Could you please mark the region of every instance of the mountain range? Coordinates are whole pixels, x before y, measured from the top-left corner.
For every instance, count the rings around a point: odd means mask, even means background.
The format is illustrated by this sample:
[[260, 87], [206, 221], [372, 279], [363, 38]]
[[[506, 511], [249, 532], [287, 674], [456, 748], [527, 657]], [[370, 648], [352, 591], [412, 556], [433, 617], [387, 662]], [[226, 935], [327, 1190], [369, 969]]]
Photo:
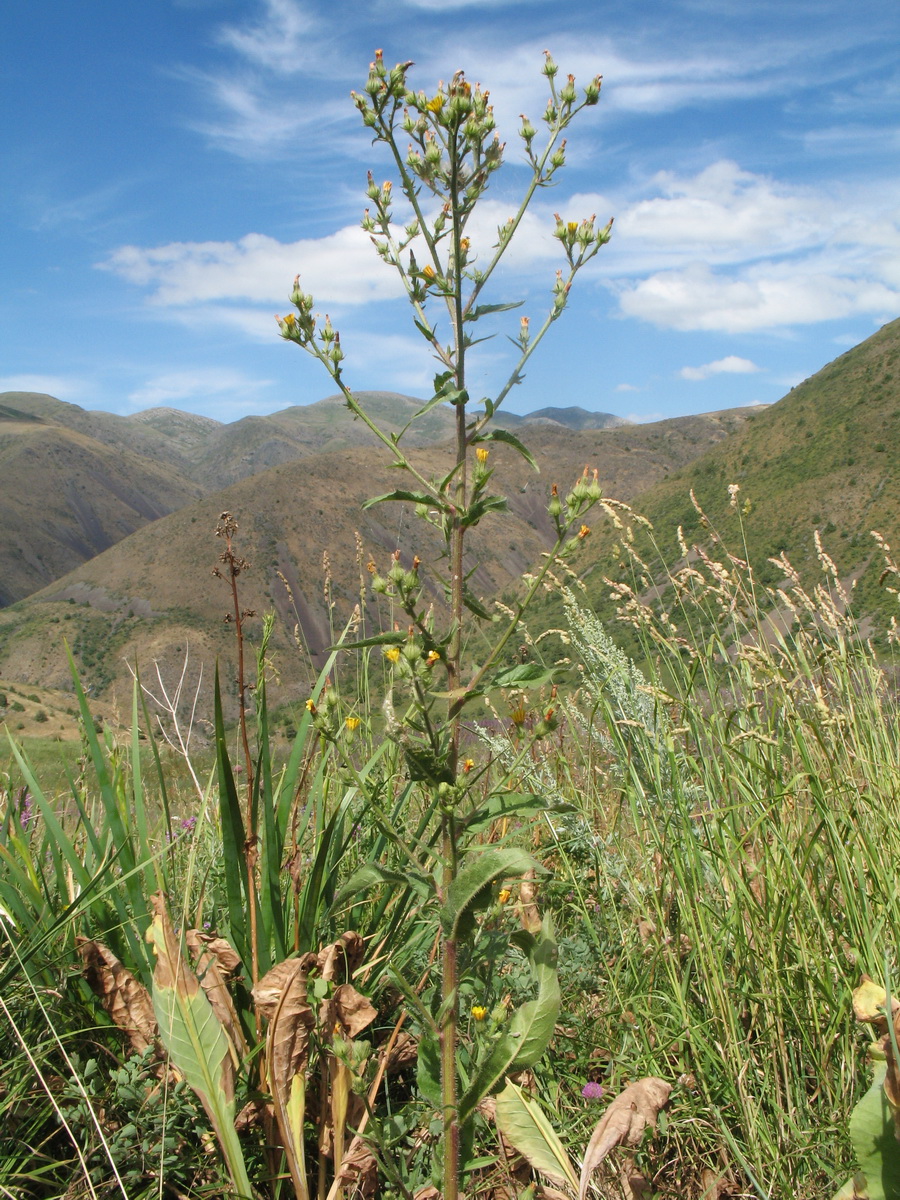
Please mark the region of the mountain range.
[[[334, 398], [228, 424], [166, 408], [123, 417], [81, 409], [44, 395], [0, 393], [0, 496], [8, 532], [0, 556], [0, 678], [22, 686], [71, 687], [63, 643], [68, 643], [91, 695], [125, 705], [134, 670], [177, 680], [188, 658], [185, 687], [201, 680], [206, 697], [214, 662], [233, 659], [233, 630], [223, 620], [231, 602], [227, 587], [212, 575], [222, 546], [213, 533], [221, 512], [232, 512], [240, 523], [235, 547], [252, 565], [240, 578], [242, 605], [259, 613], [276, 612], [274, 698], [278, 703], [304, 700], [312, 673], [358, 602], [368, 633], [390, 624], [393, 614], [376, 609], [367, 595], [369, 561], [383, 569], [396, 549], [405, 563], [418, 553], [435, 581], [442, 568], [434, 532], [402, 504], [363, 509], [365, 499], [401, 485], [369, 431]], [[889, 543], [900, 535], [900, 321], [894, 321], [768, 407], [732, 409], [638, 426], [578, 408], [551, 408], [502, 422], [527, 444], [541, 469], [538, 475], [507, 445], [490, 449], [497, 489], [509, 497], [510, 513], [485, 518], [471, 535], [472, 588], [487, 601], [511, 597], [551, 542], [546, 507], [551, 483], [566, 489], [587, 466], [597, 470], [604, 494], [629, 502], [652, 520], [657, 540], [677, 554], [676, 527], [690, 539], [702, 534], [690, 490], [726, 536], [741, 537], [758, 569], [775, 577], [767, 560], [784, 550], [799, 569], [816, 569], [813, 529], [819, 529], [841, 571], [858, 579], [857, 599], [882, 620], [895, 600], [879, 585], [880, 561], [869, 531], [877, 528]], [[410, 427], [403, 439], [423, 474], [440, 476], [451, 461], [452, 410], [437, 406]], [[422, 400], [373, 391], [359, 397], [380, 424], [396, 432], [407, 424]], [[604, 576], [616, 570], [599, 535], [582, 546], [574, 564], [601, 608]], [[744, 511], [742, 529], [729, 503], [728, 484], [738, 484]], [[444, 602], [436, 580], [430, 593], [435, 606]], [[260, 621], [248, 625], [250, 642], [258, 641]], [[233, 709], [234, 682], [223, 665]]]

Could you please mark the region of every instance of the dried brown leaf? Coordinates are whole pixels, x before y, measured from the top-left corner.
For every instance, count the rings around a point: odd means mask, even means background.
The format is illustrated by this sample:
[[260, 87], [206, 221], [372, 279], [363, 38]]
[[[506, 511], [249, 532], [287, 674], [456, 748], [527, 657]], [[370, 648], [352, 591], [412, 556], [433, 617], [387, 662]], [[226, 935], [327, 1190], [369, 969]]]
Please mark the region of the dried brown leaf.
[[296, 975], [301, 973], [305, 982], [311, 968], [316, 965], [317, 957], [313, 953], [299, 957], [285, 960], [268, 971], [252, 990], [253, 999], [260, 1014], [267, 1019], [271, 1019], [279, 1005], [283, 994], [292, 984]]
[[417, 1061], [419, 1049], [418, 1040], [410, 1034], [404, 1031], [399, 1033], [388, 1055], [385, 1069], [388, 1074], [394, 1073]]
[[341, 976], [348, 981], [363, 959], [365, 950], [364, 940], [357, 932], [346, 931], [337, 941], [320, 951], [318, 955], [318, 970], [323, 979], [332, 981]]
[[364, 1139], [356, 1135], [350, 1144], [337, 1173], [335, 1182], [341, 1185], [352, 1185], [352, 1196], [361, 1197], [365, 1200], [375, 1195], [378, 1187], [377, 1166], [376, 1160]]
[[360, 993], [348, 982], [336, 988], [331, 999], [331, 1012], [335, 1024], [339, 1023], [349, 1037], [354, 1037], [368, 1027], [377, 1018], [377, 1011], [367, 998]]
[[585, 1200], [592, 1173], [617, 1145], [638, 1146], [648, 1126], [654, 1126], [659, 1112], [667, 1104], [671, 1090], [670, 1083], [655, 1077], [647, 1077], [629, 1086], [611, 1102], [595, 1129], [586, 1150], [580, 1180], [579, 1200]]
[[542, 926], [541, 916], [535, 901], [537, 892], [535, 884], [535, 870], [529, 870], [520, 882], [517, 909], [520, 921], [525, 930], [535, 935], [541, 932]]
[[158, 1030], [150, 995], [147, 990], [104, 944], [81, 937], [76, 937], [77, 951], [83, 959], [85, 979], [114, 1023], [125, 1032], [133, 1049], [142, 1055], [148, 1048], [157, 1046]]

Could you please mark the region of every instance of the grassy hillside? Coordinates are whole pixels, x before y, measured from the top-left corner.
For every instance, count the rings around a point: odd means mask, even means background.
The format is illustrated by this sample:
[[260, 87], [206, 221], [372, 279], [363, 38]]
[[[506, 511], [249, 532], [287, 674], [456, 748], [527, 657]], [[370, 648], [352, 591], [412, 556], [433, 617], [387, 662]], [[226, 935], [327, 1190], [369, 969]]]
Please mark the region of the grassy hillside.
[[[690, 497], [691, 490], [709, 520], [732, 552], [748, 557], [762, 582], [777, 583], [785, 573], [767, 560], [784, 553], [803, 577], [813, 583], [821, 576], [814, 539], [815, 530], [849, 586], [854, 584], [853, 605], [863, 617], [878, 613], [881, 626], [896, 608], [896, 599], [879, 584], [884, 563], [870, 532], [876, 529], [895, 547], [900, 539], [900, 320], [892, 322], [795, 388], [779, 402], [751, 416], [742, 429], [639, 496], [636, 507], [652, 521], [656, 541], [670, 565], [679, 558], [676, 530], [680, 527], [687, 542], [709, 542], [709, 535]], [[626, 561], [605, 555], [588, 579], [593, 601], [604, 609], [603, 574], [627, 573]], [[739, 486], [736, 506], [731, 504], [728, 486]], [[638, 537], [638, 545], [651, 554], [647, 538]]]
[[[401, 505], [387, 505], [362, 512], [364, 500], [398, 485], [380, 449], [359, 448], [313, 455], [270, 469], [187, 506], [138, 532], [21, 603], [0, 612], [0, 672], [11, 679], [67, 687], [68, 671], [61, 644], [65, 636], [94, 695], [123, 695], [131, 687], [127, 663], [160, 663], [169, 675], [179, 669], [187, 646], [195, 665], [206, 664], [207, 678], [216, 655], [230, 649], [230, 634], [221, 621], [228, 608], [228, 592], [210, 575], [220, 547], [212, 535], [219, 513], [228, 509], [240, 520], [240, 551], [254, 566], [242, 579], [245, 604], [261, 613], [274, 608], [279, 615], [277, 639], [283, 696], [299, 696], [305, 686], [305, 667], [291, 646], [294, 627], [317, 661], [331, 638], [331, 623], [346, 621], [368, 577], [364, 568], [370, 554], [382, 569], [392, 550], [400, 548], [407, 562], [415, 554], [441, 572], [436, 538]], [[743, 427], [749, 409], [640, 426], [575, 433], [558, 426], [536, 425], [526, 438], [542, 469], [538, 476], [507, 446], [493, 449], [498, 488], [510, 497], [510, 519], [486, 519], [475, 532], [470, 545], [474, 589], [486, 597], [512, 592], [551, 540], [546, 505], [551, 482], [567, 488], [587, 465], [598, 468], [606, 492], [631, 498], [689, 461], [699, 450]], [[439, 475], [446, 469], [450, 451], [436, 447], [418, 450], [415, 461], [426, 473]], [[323, 592], [326, 556], [332, 587], [328, 602]], [[434, 603], [444, 603], [440, 586], [434, 586]]]

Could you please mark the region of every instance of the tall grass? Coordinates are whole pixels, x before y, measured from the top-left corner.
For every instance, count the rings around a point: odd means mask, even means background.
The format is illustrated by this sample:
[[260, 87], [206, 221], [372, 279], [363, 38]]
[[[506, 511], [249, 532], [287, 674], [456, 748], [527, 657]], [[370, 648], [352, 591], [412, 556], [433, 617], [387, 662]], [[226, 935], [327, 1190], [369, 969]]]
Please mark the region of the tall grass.
[[567, 925], [604, 955], [593, 992], [576, 1006], [590, 1023], [597, 1072], [612, 1083], [649, 1072], [682, 1082], [668, 1125], [665, 1175], [686, 1181], [709, 1169], [760, 1196], [829, 1196], [848, 1152], [846, 1116], [865, 1083], [864, 1054], [850, 1015], [850, 992], [862, 973], [895, 975], [900, 898], [896, 882], [900, 732], [896, 692], [854, 623], [831, 561], [821, 547], [822, 581], [808, 592], [786, 561], [781, 588], [760, 588], [746, 562], [714, 541], [710, 552], [694, 547], [672, 571], [636, 559], [635, 584], [613, 584], [621, 617], [637, 627], [645, 657], [640, 671], [618, 650], [600, 621], [567, 590], [566, 658], [577, 667], [582, 684], [579, 704], [570, 706], [566, 753], [571, 763], [558, 791], [581, 802], [581, 829], [545, 820], [575, 911]]

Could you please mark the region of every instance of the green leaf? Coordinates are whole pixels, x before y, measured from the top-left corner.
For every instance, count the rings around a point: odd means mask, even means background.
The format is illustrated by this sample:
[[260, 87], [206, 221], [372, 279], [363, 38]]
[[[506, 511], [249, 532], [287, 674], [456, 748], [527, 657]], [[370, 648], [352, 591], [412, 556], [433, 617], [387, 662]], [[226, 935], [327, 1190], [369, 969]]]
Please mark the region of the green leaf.
[[419, 1041], [417, 1063], [417, 1085], [424, 1099], [433, 1107], [440, 1109], [442, 1102], [442, 1098], [440, 1077], [441, 1073], [439, 1044], [437, 1037], [429, 1032], [423, 1031]]
[[495, 676], [490, 686], [494, 688], [511, 688], [536, 687], [552, 682], [555, 672], [555, 668], [547, 668], [538, 663], [529, 663], [502, 671]]
[[848, 1125], [859, 1168], [858, 1175], [851, 1178], [833, 1200], [898, 1200], [900, 1196], [900, 1143], [896, 1137], [893, 1117], [883, 1086], [886, 1073], [886, 1061], [876, 1063], [872, 1085], [853, 1110]]
[[366, 863], [350, 876], [336, 894], [331, 906], [337, 908], [351, 899], [356, 899], [381, 884], [390, 883], [403, 887], [412, 886], [420, 895], [427, 896], [431, 890], [425, 877], [414, 873], [389, 870], [376, 863]]
[[493, 429], [486, 433], [480, 434], [473, 439], [473, 444], [481, 442], [498, 442], [510, 445], [531, 465], [535, 472], [540, 473], [539, 466], [531, 453], [523, 443], [513, 434], [509, 431], [504, 429]]
[[495, 1089], [506, 1075], [535, 1065], [545, 1051], [552, 1037], [561, 1005], [561, 996], [556, 968], [557, 949], [548, 916], [541, 934], [533, 943], [530, 957], [533, 971], [538, 982], [538, 997], [520, 1006], [511, 1019], [507, 1030], [495, 1043], [488, 1058], [481, 1063], [460, 1102], [458, 1111], [460, 1124], [468, 1119], [482, 1100]]
[[434, 497], [428, 493], [410, 491], [401, 488], [366, 500], [363, 505], [364, 510], [380, 503], [392, 501], [407, 502], [417, 504], [424, 504], [432, 507], [437, 503]]
[[152, 898], [154, 917], [146, 935], [157, 956], [153, 982], [153, 1005], [163, 1043], [172, 1061], [201, 1101], [217, 1137], [235, 1188], [240, 1196], [250, 1198], [252, 1191], [234, 1124], [235, 1111], [231, 1044], [196, 976], [183, 957], [161, 893]]
[[577, 1192], [579, 1188], [579, 1178], [562, 1143], [536, 1100], [528, 1096], [515, 1084], [509, 1081], [496, 1099], [496, 1123], [499, 1130], [533, 1168], [560, 1186], [567, 1185]]
[[466, 315], [466, 321], [475, 321], [486, 315], [514, 310], [522, 306], [526, 301], [521, 301], [480, 305]]
[[506, 497], [495, 495], [485, 495], [473, 501], [461, 516], [461, 525], [466, 528], [474, 526], [489, 512], [495, 511], [499, 512], [508, 511], [508, 501]]
[[343, 649], [359, 649], [369, 647], [388, 645], [404, 645], [408, 639], [408, 634], [401, 632], [394, 631], [380, 634], [356, 641], [348, 642], [342, 641], [329, 648], [329, 652]]
[[483, 889], [489, 886], [497, 879], [523, 875], [532, 869], [544, 872], [544, 868], [530, 855], [520, 848], [495, 847], [481, 852], [472, 851], [448, 888], [446, 901], [442, 909], [441, 918], [446, 934], [455, 938], [461, 917]]
[[493, 620], [493, 615], [484, 605], [481, 601], [477, 599], [469, 589], [465, 587], [463, 595], [463, 602], [466, 608], [481, 619], [489, 621]]
[[540, 813], [566, 814], [577, 812], [576, 806], [565, 802], [549, 803], [544, 796], [533, 793], [500, 793], [489, 796], [478, 809], [462, 821], [464, 827], [469, 833], [479, 832], [487, 828], [496, 821], [514, 816], [525, 817]]

